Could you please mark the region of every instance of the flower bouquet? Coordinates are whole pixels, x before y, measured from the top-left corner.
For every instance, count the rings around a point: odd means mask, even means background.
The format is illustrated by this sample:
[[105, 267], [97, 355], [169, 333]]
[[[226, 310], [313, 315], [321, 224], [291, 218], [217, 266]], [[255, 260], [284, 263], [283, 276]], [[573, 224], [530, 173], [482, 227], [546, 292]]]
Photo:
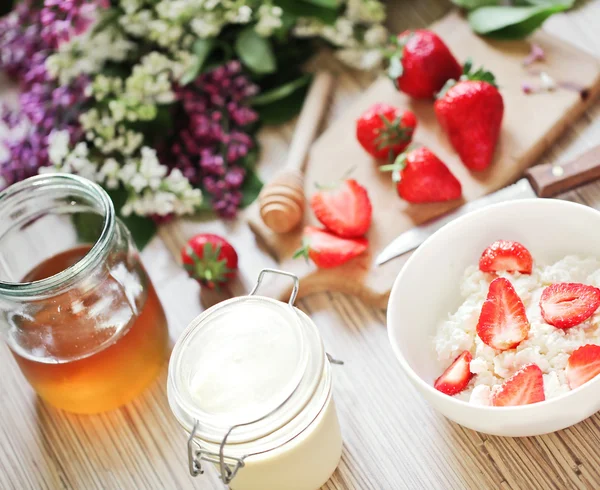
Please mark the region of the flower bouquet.
[[302, 72], [302, 65], [315, 51], [317, 42], [331, 46], [342, 61], [365, 70], [378, 66], [387, 34], [381, 24], [386, 14], [379, 0], [43, 0], [24, 0], [0, 21], [0, 69], [20, 84], [19, 106], [3, 110], [5, 156], [0, 161], [0, 189], [39, 172], [74, 172], [102, 184], [131, 229], [151, 237], [151, 223], [209, 208], [222, 218], [230, 218], [256, 197], [262, 184], [253, 171], [258, 151], [256, 133], [261, 123], [280, 123], [294, 116], [300, 108], [310, 76]]

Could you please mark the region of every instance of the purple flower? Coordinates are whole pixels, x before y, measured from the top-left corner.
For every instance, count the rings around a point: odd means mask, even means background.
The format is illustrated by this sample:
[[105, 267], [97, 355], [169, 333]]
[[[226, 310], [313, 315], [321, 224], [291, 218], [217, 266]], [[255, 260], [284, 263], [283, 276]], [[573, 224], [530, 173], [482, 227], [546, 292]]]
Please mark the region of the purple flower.
[[159, 159], [172, 167], [177, 168], [195, 185], [202, 186], [205, 192], [210, 195], [214, 210], [222, 217], [230, 218], [235, 216], [242, 200], [241, 189], [247, 171], [238, 164], [255, 145], [253, 138], [244, 129], [258, 119], [258, 114], [248, 106], [247, 99], [258, 92], [258, 88], [242, 72], [242, 65], [237, 61], [232, 61], [201, 75], [190, 85], [175, 88], [178, 98], [181, 102], [178, 113], [174, 115], [176, 125], [167, 145], [159, 149]]
[[110, 4], [109, 0], [45, 0], [40, 16], [43, 27], [41, 32], [41, 36], [48, 45], [54, 48], [58, 47], [62, 43], [69, 40], [72, 36], [81, 34], [86, 31], [94, 21], [96, 16], [96, 10], [99, 8], [108, 8]]

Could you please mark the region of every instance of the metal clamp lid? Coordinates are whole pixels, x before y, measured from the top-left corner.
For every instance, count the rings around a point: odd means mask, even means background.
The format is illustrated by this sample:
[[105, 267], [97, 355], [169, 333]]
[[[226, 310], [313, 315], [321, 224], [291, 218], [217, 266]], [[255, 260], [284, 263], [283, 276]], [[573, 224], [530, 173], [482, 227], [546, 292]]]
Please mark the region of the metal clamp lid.
[[[220, 444], [218, 453], [203, 448], [195, 438], [199, 428], [199, 422], [196, 420], [191, 433], [188, 439], [188, 461], [190, 474], [195, 477], [204, 472], [202, 468], [202, 461], [206, 461], [218, 465], [221, 480], [227, 485], [234, 479], [240, 469], [244, 467], [247, 454], [240, 457], [232, 457], [224, 454], [225, 446], [230, 435], [235, 429], [255, 423], [269, 416], [281, 408], [285, 402], [277, 407], [271, 412], [256, 420], [232, 426], [227, 432]], [[282, 275], [293, 279], [294, 285], [288, 303], [292, 307], [297, 297], [299, 286], [299, 278], [294, 274], [275, 269], [265, 268], [260, 272], [255, 285], [249, 294], [249, 297], [255, 295], [265, 275], [269, 273]], [[343, 362], [337, 360], [326, 354], [328, 361], [333, 364], [343, 364]]]

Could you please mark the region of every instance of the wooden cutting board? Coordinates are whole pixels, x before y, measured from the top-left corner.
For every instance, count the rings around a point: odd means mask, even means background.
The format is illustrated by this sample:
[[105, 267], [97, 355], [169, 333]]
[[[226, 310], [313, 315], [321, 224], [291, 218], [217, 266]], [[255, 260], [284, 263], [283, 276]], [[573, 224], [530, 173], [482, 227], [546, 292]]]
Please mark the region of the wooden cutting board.
[[[473, 173], [466, 169], [450, 145], [437, 123], [431, 101], [414, 100], [396, 91], [391, 81], [386, 78], [379, 79], [357, 99], [355, 103], [327, 129], [312, 147], [306, 167], [305, 190], [307, 198], [313, 194], [315, 182], [325, 183], [338, 180], [353, 168], [352, 176], [367, 188], [373, 205], [373, 223], [368, 235], [370, 243], [369, 253], [334, 269], [319, 269], [303, 260], [292, 260], [293, 252], [301, 245], [302, 227], [284, 235], [276, 235], [261, 222], [256, 203], [247, 211], [248, 223], [258, 238], [280, 262], [280, 268], [297, 274], [300, 278], [300, 296], [322, 291], [339, 291], [357, 295], [367, 302], [385, 308], [392, 284], [408, 255], [397, 258], [380, 267], [374, 266], [374, 258], [397, 235], [424, 221], [459, 205], [465, 201], [436, 204], [409, 204], [398, 197], [390, 175], [379, 171], [376, 163], [360, 146], [355, 138], [355, 121], [363, 111], [376, 102], [384, 102], [414, 111], [419, 122], [413, 141], [427, 146], [445, 162], [462, 183], [464, 200], [472, 200], [501, 188], [516, 180], [586, 108], [600, 92], [600, 64], [598, 59], [540, 30], [528, 41], [493, 41], [476, 36], [459, 13], [452, 13], [430, 27], [444, 39], [461, 63], [470, 57], [476, 67], [483, 65], [495, 74], [505, 103], [505, 111], [502, 131], [494, 162], [485, 172]], [[539, 85], [539, 76], [528, 73], [521, 63], [530, 50], [530, 41], [539, 44], [546, 52], [546, 61], [532, 65], [537, 70], [543, 70], [556, 80], [573, 82], [588, 89], [585, 99], [574, 91], [562, 89], [549, 93], [525, 95], [520, 87], [525, 80]], [[274, 284], [268, 294], [287, 298], [290, 291]], [[319, 224], [308, 208], [305, 213], [305, 224]]]

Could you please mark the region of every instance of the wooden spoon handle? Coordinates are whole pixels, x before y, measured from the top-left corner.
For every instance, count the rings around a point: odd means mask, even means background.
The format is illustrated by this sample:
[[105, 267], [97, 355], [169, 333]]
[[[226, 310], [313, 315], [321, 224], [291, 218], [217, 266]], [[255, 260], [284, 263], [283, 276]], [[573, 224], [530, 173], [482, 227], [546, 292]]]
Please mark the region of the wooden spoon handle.
[[546, 164], [538, 165], [527, 170], [525, 175], [530, 182], [538, 197], [552, 197], [584, 184], [600, 178], [600, 144], [578, 156], [573, 160], [562, 165]]
[[302, 171], [304, 166], [309, 149], [315, 138], [318, 129], [328, 106], [328, 99], [333, 87], [334, 76], [325, 70], [316, 74], [304, 103], [293, 137], [288, 156], [286, 168]]

